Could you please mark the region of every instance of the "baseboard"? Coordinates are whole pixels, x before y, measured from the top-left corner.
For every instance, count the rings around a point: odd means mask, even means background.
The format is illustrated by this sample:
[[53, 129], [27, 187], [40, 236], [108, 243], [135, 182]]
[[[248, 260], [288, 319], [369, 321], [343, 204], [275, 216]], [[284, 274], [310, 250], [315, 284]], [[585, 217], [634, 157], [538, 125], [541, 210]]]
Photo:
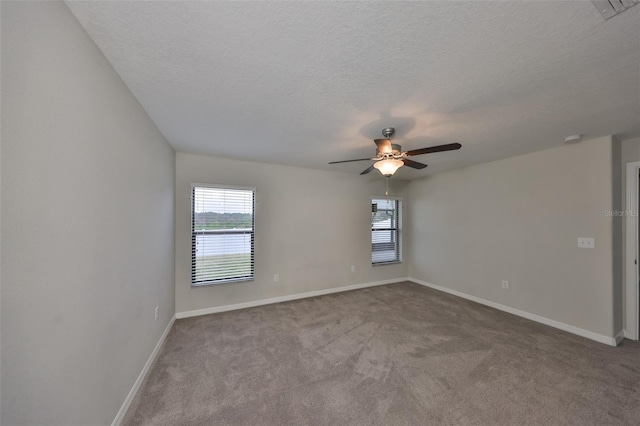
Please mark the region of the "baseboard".
[[625, 337], [625, 332], [626, 331], [622, 330], [621, 331], [617, 333], [614, 339], [615, 341], [615, 346], [619, 345], [624, 339]]
[[583, 329], [557, 321], [511, 307], [477, 297], [455, 290], [440, 286], [410, 277], [408, 280], [421, 285], [440, 291], [444, 292], [469, 300], [512, 314], [574, 334], [608, 345], [615, 346], [622, 340], [622, 334], [620, 333], [614, 337], [610, 337]]
[[188, 311], [176, 313], [176, 318], [179, 319], [204, 315], [235, 310], [277, 303], [307, 298], [348, 291], [400, 282], [409, 280], [408, 276], [402, 278], [398, 278], [380, 281], [352, 285], [308, 292], [300, 293], [253, 301], [235, 304]]
[[174, 315], [167, 326], [143, 368], [126, 398], [112, 423], [112, 426], [119, 426], [128, 410], [141, 385], [158, 355], [165, 341], [168, 334], [176, 319], [176, 316]]

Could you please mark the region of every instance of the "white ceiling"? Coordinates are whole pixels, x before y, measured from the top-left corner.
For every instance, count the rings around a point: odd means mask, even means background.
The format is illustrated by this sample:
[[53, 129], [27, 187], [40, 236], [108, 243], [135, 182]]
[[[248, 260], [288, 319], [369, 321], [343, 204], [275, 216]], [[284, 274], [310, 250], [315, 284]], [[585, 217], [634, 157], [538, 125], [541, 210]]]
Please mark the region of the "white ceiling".
[[69, 6], [176, 151], [357, 173], [369, 166], [368, 162], [327, 165], [329, 161], [372, 156], [382, 127], [394, 126], [397, 130], [396, 142], [406, 150], [442, 143], [461, 142], [462, 150], [412, 157], [431, 166], [421, 172], [403, 167], [396, 176], [408, 180], [450, 169], [561, 145], [565, 136], [582, 132], [587, 138], [616, 134], [623, 139], [640, 135], [640, 6], [635, 6], [605, 22], [590, 1], [470, 2], [134, 2], [67, 2]]

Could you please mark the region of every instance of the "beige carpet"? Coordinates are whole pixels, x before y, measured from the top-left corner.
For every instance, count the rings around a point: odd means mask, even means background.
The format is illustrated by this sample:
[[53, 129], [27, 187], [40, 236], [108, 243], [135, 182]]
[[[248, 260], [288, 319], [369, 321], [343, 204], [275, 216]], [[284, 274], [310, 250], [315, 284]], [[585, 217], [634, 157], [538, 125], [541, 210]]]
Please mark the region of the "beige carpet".
[[388, 424], [567, 425], [640, 424], [640, 344], [626, 340], [621, 346], [614, 348], [411, 283], [401, 283], [177, 321], [159, 357], [125, 418], [124, 425], [347, 425]]

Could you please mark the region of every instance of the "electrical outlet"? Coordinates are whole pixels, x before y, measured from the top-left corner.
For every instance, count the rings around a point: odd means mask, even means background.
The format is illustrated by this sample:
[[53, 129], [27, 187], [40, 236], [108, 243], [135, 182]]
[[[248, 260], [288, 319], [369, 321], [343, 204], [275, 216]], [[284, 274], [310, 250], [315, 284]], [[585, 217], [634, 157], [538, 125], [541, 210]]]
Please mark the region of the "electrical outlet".
[[502, 280], [502, 288], [505, 289], [509, 289], [509, 282], [506, 280]]
[[352, 273], [355, 272], [356, 268], [355, 265], [351, 265], [351, 271]]
[[274, 282], [279, 282], [279, 274], [274, 274], [274, 279], [273, 277]]
[[595, 239], [593, 238], [589, 238], [581, 237], [577, 239], [577, 246], [580, 248], [595, 248]]
[[155, 320], [157, 323], [159, 316], [159, 307], [155, 307]]

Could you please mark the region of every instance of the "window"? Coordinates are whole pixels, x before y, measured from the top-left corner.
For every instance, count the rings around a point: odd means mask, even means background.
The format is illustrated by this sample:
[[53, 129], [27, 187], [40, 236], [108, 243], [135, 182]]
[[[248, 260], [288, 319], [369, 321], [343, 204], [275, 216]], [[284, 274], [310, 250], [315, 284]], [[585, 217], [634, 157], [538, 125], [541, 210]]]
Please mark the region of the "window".
[[401, 261], [401, 201], [396, 199], [372, 199], [372, 218], [371, 229], [372, 251], [372, 264], [396, 263]]
[[192, 263], [191, 268], [192, 286], [199, 286], [242, 281], [254, 280], [254, 227], [255, 189], [234, 187], [192, 184], [191, 202], [192, 206]]

